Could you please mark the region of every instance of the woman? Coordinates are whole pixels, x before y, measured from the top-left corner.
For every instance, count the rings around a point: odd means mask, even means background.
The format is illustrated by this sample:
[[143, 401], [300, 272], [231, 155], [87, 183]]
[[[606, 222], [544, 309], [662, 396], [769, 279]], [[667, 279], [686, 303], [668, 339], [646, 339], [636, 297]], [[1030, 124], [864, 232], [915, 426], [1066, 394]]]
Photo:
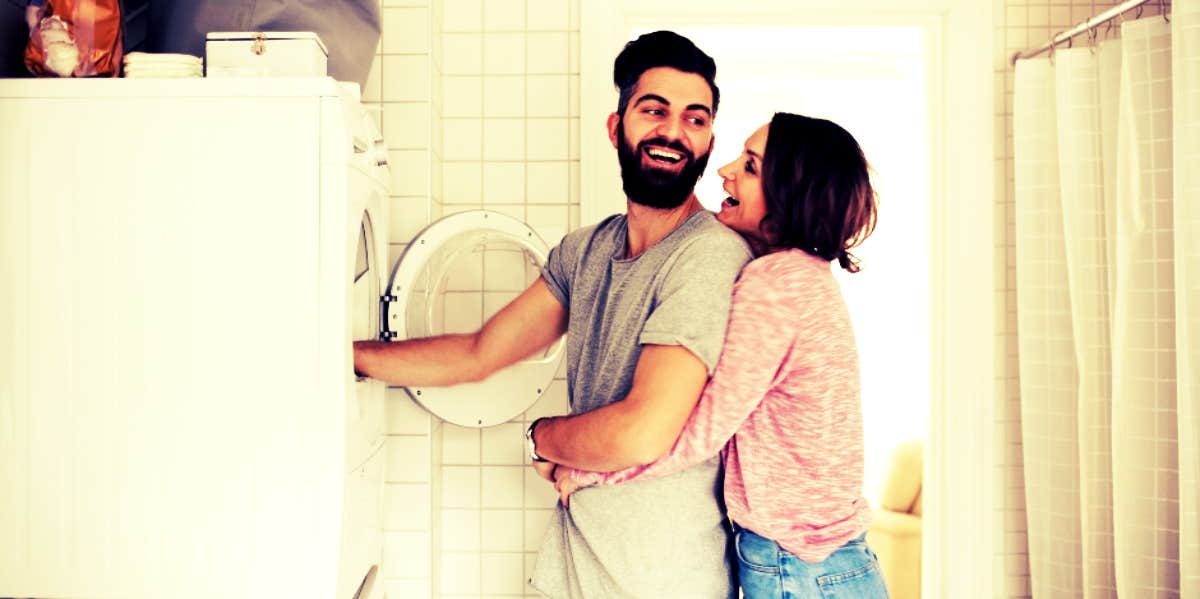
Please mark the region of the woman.
[[717, 218], [743, 235], [759, 257], [745, 267], [735, 287], [725, 345], [711, 380], [671, 451], [652, 464], [609, 473], [586, 472], [564, 467], [556, 469], [557, 485], [565, 506], [574, 489], [595, 484], [611, 484], [669, 474], [724, 451], [726, 505], [734, 525], [739, 581], [745, 597], [822, 597], [835, 590], [839, 596], [870, 598], [888, 597], [876, 558], [863, 541], [869, 511], [862, 493], [863, 451], [858, 357], [848, 312], [830, 264], [834, 260], [850, 273], [860, 270], [850, 251], [872, 233], [876, 216], [876, 200], [863, 153], [851, 134], [832, 122], [779, 112], [747, 139], [742, 156], [718, 170], [728, 195]]

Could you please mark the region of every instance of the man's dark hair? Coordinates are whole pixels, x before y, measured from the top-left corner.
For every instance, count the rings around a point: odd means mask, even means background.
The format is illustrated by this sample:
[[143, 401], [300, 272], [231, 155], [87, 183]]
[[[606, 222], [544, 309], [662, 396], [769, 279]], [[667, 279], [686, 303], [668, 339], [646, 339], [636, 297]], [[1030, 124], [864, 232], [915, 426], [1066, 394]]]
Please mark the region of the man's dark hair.
[[613, 77], [615, 85], [619, 91], [618, 115], [623, 117], [641, 75], [650, 68], [669, 67], [687, 73], [697, 74], [704, 78], [709, 86], [713, 96], [712, 111], [716, 115], [720, 92], [715, 82], [716, 68], [714, 60], [702, 51], [690, 39], [669, 31], [656, 31], [645, 34], [627, 43], [615, 60]]
[[874, 231], [877, 215], [877, 196], [870, 182], [869, 167], [859, 144], [845, 129], [830, 121], [786, 113], [776, 113], [771, 120], [763, 158], [762, 183], [767, 214], [759, 228], [775, 248], [799, 248], [808, 253], [831, 261], [836, 259], [841, 267], [850, 272], [860, 271], [858, 260], [848, 251], [863, 242]]

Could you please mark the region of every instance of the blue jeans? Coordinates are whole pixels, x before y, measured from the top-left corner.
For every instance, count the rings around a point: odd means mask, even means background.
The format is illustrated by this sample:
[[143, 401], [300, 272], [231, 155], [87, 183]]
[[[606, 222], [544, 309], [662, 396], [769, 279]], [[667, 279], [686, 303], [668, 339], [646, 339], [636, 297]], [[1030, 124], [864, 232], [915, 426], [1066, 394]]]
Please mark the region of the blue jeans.
[[887, 599], [888, 595], [876, 556], [867, 546], [863, 535], [850, 541], [819, 563], [808, 563], [785, 550], [774, 541], [735, 525], [734, 545], [738, 564], [739, 584], [746, 599], [778, 598], [801, 599]]

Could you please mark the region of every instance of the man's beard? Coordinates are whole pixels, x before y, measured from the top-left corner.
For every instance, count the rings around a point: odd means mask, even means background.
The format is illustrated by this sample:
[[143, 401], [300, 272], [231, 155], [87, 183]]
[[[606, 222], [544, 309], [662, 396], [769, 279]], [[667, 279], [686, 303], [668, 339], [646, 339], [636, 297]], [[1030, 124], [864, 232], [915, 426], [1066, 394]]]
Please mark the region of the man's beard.
[[[643, 140], [636, 149], [630, 147], [625, 137], [623, 123], [617, 123], [617, 147], [624, 191], [628, 199], [640, 205], [658, 209], [673, 209], [683, 204], [691, 195], [698, 180], [704, 171], [711, 153], [711, 148], [697, 159], [679, 141], [670, 141], [660, 137]], [[650, 145], [666, 147], [683, 154], [685, 162], [683, 169], [677, 173], [642, 165], [643, 150]]]

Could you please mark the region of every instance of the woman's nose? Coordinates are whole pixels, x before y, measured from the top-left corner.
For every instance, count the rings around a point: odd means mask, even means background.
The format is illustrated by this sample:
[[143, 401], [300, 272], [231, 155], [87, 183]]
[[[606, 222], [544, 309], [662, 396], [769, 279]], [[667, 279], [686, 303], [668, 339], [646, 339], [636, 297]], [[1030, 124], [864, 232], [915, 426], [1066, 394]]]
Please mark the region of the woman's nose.
[[726, 180], [731, 180], [733, 177], [733, 167], [736, 160], [735, 160], [719, 168], [717, 172], [720, 177]]

